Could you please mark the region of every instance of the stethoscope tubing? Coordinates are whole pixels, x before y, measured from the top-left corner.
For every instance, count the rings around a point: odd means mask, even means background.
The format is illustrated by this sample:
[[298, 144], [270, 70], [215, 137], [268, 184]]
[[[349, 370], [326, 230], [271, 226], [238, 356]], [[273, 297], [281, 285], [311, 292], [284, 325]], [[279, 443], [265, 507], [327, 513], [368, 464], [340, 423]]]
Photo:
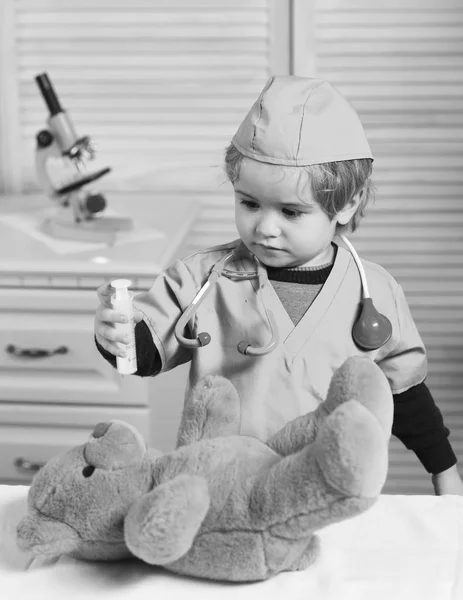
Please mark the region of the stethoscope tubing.
[[[226, 265], [235, 255], [233, 250], [215, 264], [206, 282], [201, 288], [176, 323], [174, 334], [179, 344], [187, 348], [196, 349], [209, 344], [211, 337], [208, 332], [201, 332], [193, 339], [186, 338], [183, 333], [188, 323], [194, 316], [199, 307], [210, 293], [218, 280], [222, 275], [232, 280], [240, 281], [258, 278], [258, 294], [261, 294], [266, 281], [264, 268], [256, 256], [252, 255], [256, 263], [256, 271], [236, 271], [226, 268]], [[356, 264], [360, 276], [362, 287], [362, 312], [361, 316], [354, 325], [352, 332], [354, 340], [359, 347], [368, 351], [377, 349], [385, 344], [390, 338], [392, 334], [392, 325], [385, 315], [380, 314], [374, 307], [370, 296], [365, 271], [358, 255], [353, 246], [344, 235], [339, 235], [348, 248]], [[262, 301], [271, 334], [270, 342], [261, 347], [253, 347], [250, 342], [244, 340], [238, 343], [237, 348], [242, 355], [261, 356], [270, 353], [279, 343], [278, 328], [273, 313], [267, 309]]]
[[209, 294], [219, 277], [218, 273], [212, 272], [205, 284], [203, 285], [190, 304], [178, 320], [176, 324], [174, 333], [177, 340], [181, 345], [187, 348], [196, 348], [204, 346], [210, 342], [211, 338], [209, 334], [205, 332], [198, 335], [196, 339], [192, 339], [186, 338], [183, 334], [183, 332], [188, 323], [192, 318], [204, 300]]
[[355, 249], [349, 240], [342, 234], [338, 237], [340, 237], [348, 248], [356, 264], [361, 279], [363, 300], [370, 297], [369, 293], [369, 289], [364, 268], [362, 263]]
[[[258, 279], [258, 293], [261, 293], [263, 282], [263, 268], [260, 264], [257, 258], [253, 255], [256, 265], [256, 271], [235, 271], [226, 268], [226, 264], [234, 257], [234, 251], [231, 251], [215, 264], [206, 282], [201, 288], [178, 320], [175, 327], [174, 333], [178, 343], [187, 348], [196, 349], [207, 345], [211, 340], [210, 334], [206, 332], [202, 332], [197, 335], [195, 339], [186, 338], [183, 333], [189, 321], [192, 319], [199, 307], [210, 293], [213, 287], [217, 282], [219, 277], [223, 275], [230, 279], [239, 281], [253, 279]], [[238, 343], [237, 348], [240, 353], [244, 355], [255, 356], [261, 356], [269, 353], [275, 349], [279, 341], [278, 330], [275, 317], [271, 311], [265, 308], [263, 303], [266, 314], [271, 335], [270, 341], [265, 345], [261, 347], [252, 346], [251, 342], [244, 340]]]

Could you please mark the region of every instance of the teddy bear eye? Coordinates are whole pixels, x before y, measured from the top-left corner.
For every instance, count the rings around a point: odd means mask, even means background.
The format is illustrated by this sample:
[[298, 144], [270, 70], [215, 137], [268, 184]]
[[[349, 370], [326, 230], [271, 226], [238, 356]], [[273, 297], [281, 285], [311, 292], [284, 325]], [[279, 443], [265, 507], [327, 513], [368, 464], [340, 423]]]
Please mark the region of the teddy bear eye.
[[82, 475], [86, 478], [90, 477], [93, 473], [95, 469], [95, 467], [90, 465], [88, 465], [84, 467], [82, 471]]

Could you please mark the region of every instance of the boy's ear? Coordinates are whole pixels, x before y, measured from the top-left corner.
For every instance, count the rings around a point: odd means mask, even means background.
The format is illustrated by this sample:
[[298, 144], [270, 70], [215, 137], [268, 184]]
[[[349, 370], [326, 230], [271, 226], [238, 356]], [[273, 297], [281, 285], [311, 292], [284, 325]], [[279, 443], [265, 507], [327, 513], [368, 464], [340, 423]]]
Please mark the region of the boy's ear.
[[359, 205], [361, 197], [362, 192], [353, 197], [335, 216], [336, 222], [340, 225], [347, 225], [350, 221], [355, 213]]

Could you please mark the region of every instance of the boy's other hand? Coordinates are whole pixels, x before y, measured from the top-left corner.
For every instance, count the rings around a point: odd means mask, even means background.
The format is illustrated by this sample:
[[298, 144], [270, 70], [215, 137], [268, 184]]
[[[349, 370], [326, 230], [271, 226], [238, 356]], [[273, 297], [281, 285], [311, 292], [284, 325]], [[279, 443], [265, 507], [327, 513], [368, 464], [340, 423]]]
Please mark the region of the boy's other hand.
[[463, 482], [460, 476], [456, 465], [438, 474], [431, 475], [435, 493], [437, 496], [449, 494], [458, 495], [463, 495]]
[[[94, 322], [94, 330], [95, 336], [99, 344], [107, 351], [115, 356], [126, 357], [126, 352], [124, 345], [129, 343], [129, 340], [123, 332], [116, 331], [115, 323], [127, 323], [127, 319], [125, 315], [112, 308], [112, 297], [115, 293], [115, 290], [110, 283], [105, 283], [97, 289], [97, 293], [100, 303], [97, 309]], [[134, 320], [136, 324], [142, 320], [142, 313], [134, 307]]]

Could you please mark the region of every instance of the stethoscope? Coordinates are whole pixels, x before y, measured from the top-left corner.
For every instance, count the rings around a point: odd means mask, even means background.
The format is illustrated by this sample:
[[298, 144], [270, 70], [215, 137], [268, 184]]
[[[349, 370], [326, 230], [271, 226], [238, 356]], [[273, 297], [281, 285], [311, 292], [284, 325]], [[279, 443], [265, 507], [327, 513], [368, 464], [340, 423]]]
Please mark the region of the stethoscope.
[[[265, 270], [257, 257], [252, 255], [256, 265], [256, 271], [239, 271], [228, 269], [226, 264], [235, 257], [235, 252], [231, 251], [218, 261], [214, 266], [207, 280], [177, 322], [175, 329], [175, 337], [182, 346], [194, 349], [205, 346], [211, 342], [211, 335], [206, 332], [199, 333], [195, 339], [189, 339], [183, 336], [183, 332], [187, 324], [207, 297], [218, 280], [222, 275], [235, 281], [258, 279], [258, 294], [262, 294], [261, 290], [266, 279]], [[352, 245], [344, 235], [340, 235], [353, 257], [360, 275], [362, 286], [362, 306], [360, 314], [353, 326], [352, 331], [353, 340], [360, 349], [368, 351], [377, 350], [388, 342], [392, 334], [392, 325], [388, 318], [377, 311], [370, 296], [365, 272], [359, 256]], [[253, 347], [250, 342], [244, 340], [238, 343], [237, 349], [240, 354], [251, 356], [260, 356], [270, 353], [277, 345], [279, 341], [278, 330], [273, 313], [264, 307], [266, 313], [271, 334], [271, 339], [267, 344], [261, 347]]]

